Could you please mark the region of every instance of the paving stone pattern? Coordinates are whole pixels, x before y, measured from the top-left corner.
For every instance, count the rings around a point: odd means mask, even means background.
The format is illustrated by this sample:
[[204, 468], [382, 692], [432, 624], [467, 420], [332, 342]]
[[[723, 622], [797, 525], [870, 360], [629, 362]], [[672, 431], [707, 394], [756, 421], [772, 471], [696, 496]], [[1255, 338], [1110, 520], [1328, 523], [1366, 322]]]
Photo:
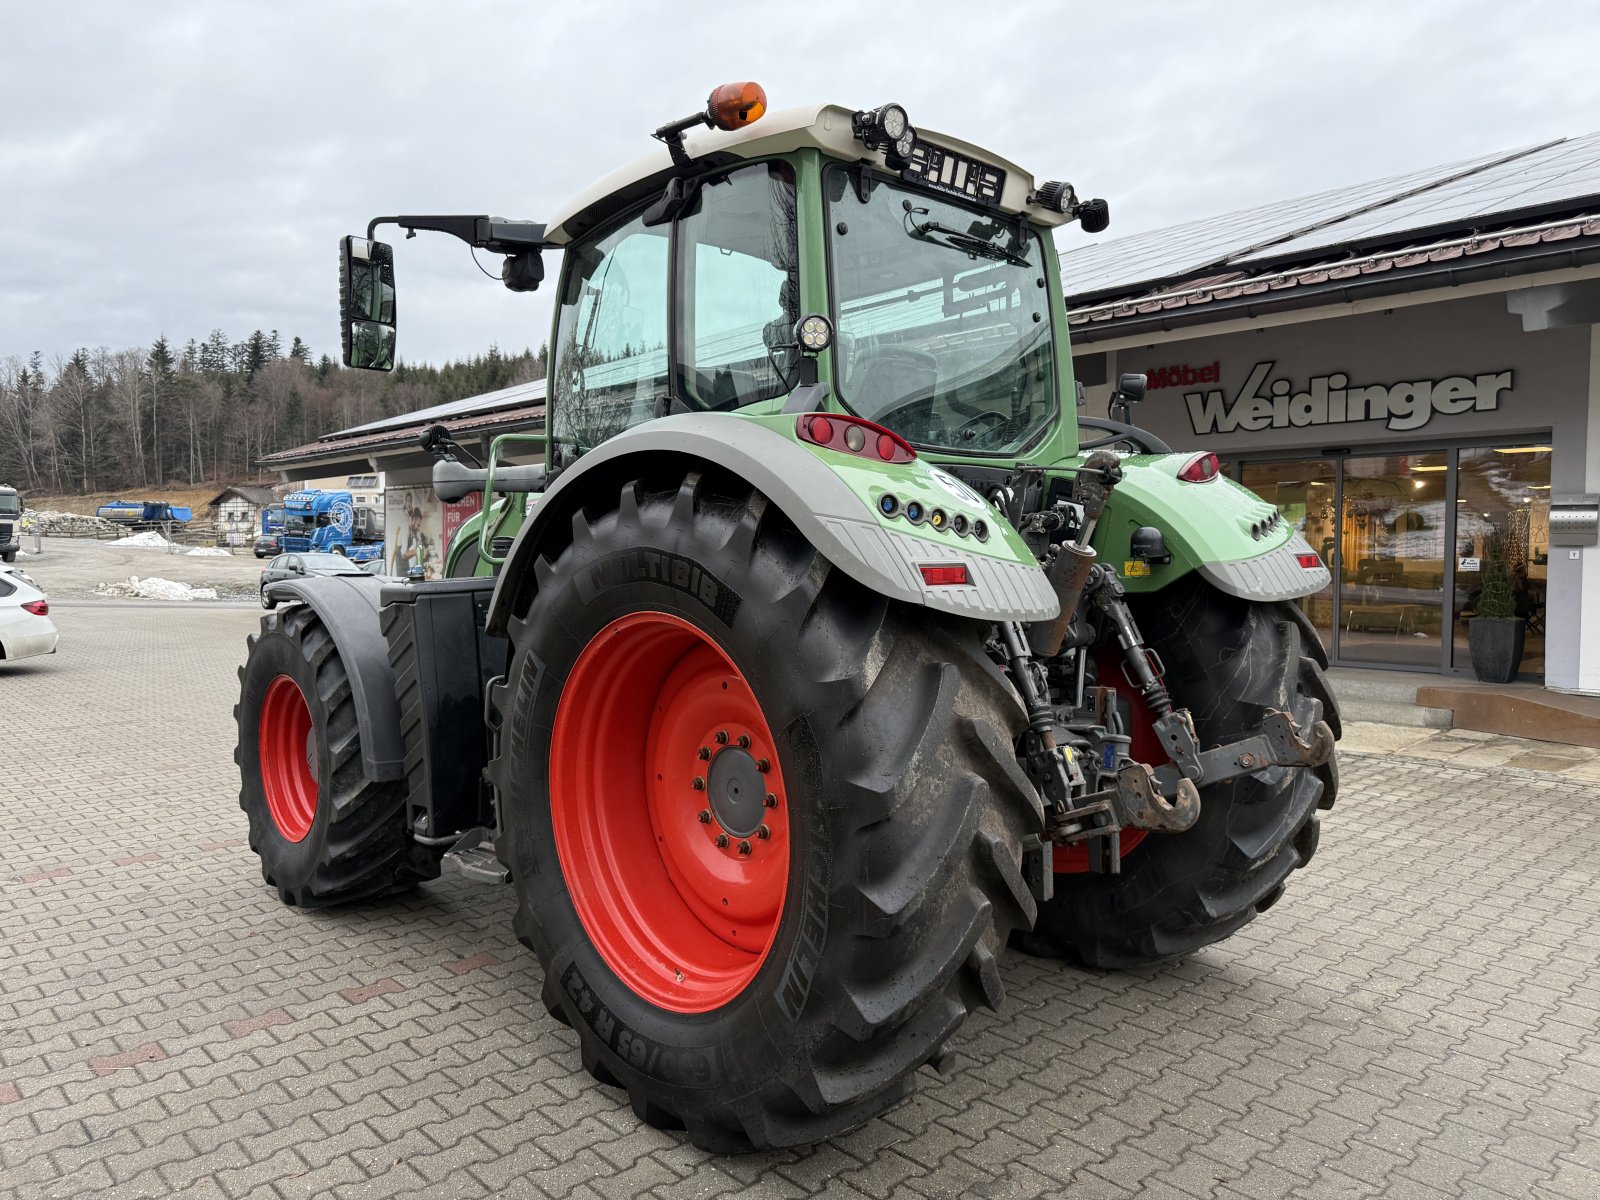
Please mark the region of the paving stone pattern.
[[538, 967], [510, 936], [510, 893], [449, 877], [403, 899], [348, 911], [310, 913], [281, 906], [246, 849], [232, 758], [235, 667], [257, 615], [237, 608], [59, 607], [62, 652], [52, 660], [0, 667], [9, 736], [0, 797], [9, 833], [0, 852], [0, 1194], [11, 1196], [541, 1196], [707, 1198], [720, 1196], [1567, 1197], [1600, 1197], [1600, 902], [1597, 786], [1524, 770], [1367, 754], [1346, 757], [1344, 802], [1326, 824], [1318, 861], [1277, 907], [1229, 942], [1177, 965], [1108, 976], [1009, 955], [1006, 1012], [969, 1023], [948, 1077], [925, 1072], [916, 1099], [858, 1133], [807, 1151], [717, 1160], [636, 1122], [623, 1097], [580, 1073], [574, 1037], [538, 1007]]

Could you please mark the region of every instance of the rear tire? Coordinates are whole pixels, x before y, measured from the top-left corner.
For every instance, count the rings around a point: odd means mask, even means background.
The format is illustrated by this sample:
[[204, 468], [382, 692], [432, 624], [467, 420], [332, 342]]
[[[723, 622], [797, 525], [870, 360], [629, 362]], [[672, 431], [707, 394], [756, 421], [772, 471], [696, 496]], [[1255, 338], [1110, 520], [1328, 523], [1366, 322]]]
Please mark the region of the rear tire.
[[[1338, 788], [1337, 759], [1318, 768], [1278, 767], [1201, 789], [1201, 814], [1195, 826], [1182, 834], [1147, 834], [1124, 856], [1121, 875], [1056, 872], [1053, 899], [1042, 906], [1034, 931], [1017, 937], [1020, 949], [1099, 968], [1133, 967], [1181, 956], [1228, 937], [1278, 900], [1290, 873], [1310, 860], [1319, 842], [1317, 810], [1332, 807]], [[1314, 632], [1293, 603], [1254, 603], [1228, 596], [1192, 576], [1154, 595], [1128, 598], [1142, 633], [1162, 659], [1174, 703], [1190, 708], [1203, 749], [1254, 733], [1269, 707], [1289, 711], [1302, 728], [1322, 718], [1338, 736], [1340, 725], [1323, 669], [1327, 660]], [[1134, 698], [1134, 723], [1150, 722], [1148, 710]]]
[[[733, 479], [713, 483], [697, 474], [625, 486], [618, 500], [574, 515], [570, 546], [536, 565], [538, 588], [526, 613], [514, 618], [501, 754], [492, 767], [504, 830], [498, 842], [518, 888], [517, 932], [543, 964], [545, 1008], [578, 1032], [583, 1065], [597, 1080], [627, 1089], [634, 1111], [652, 1126], [685, 1129], [694, 1145], [721, 1153], [811, 1143], [856, 1127], [911, 1094], [916, 1069], [939, 1058], [970, 1010], [1002, 1001], [998, 959], [1011, 929], [1031, 923], [1035, 908], [1020, 871], [1021, 844], [1042, 827], [1042, 811], [1011, 749], [1025, 719], [1010, 686], [984, 653], [985, 626], [886, 601], [832, 568], [764, 498]], [[652, 947], [664, 946], [698, 916], [660, 845], [722, 828], [694, 822], [716, 786], [671, 793], [671, 758], [650, 756], [626, 731], [673, 710], [680, 669], [702, 652], [725, 663], [733, 692], [743, 679], [758, 711], [751, 754], [770, 733], [785, 842], [784, 888], [743, 973], [723, 988], [703, 988], [696, 960], [619, 953], [614, 925], [625, 920]], [[594, 862], [562, 852], [563, 823], [601, 790], [606, 804], [643, 810], [635, 845], [619, 826], [598, 853], [625, 868], [597, 881]], [[591, 665], [607, 639], [650, 624], [684, 634], [678, 666], [647, 665], [641, 649], [635, 674], [595, 690]], [[572, 711], [582, 711], [613, 740], [607, 757], [577, 773], [554, 758], [553, 742], [570, 747]], [[688, 773], [696, 759], [695, 736], [681, 747]], [[705, 919], [694, 935], [731, 936]], [[731, 908], [750, 907], [736, 890]]]
[[375, 781], [366, 777], [361, 754], [361, 736], [348, 675], [329, 630], [309, 605], [293, 604], [263, 616], [260, 635], [250, 639], [247, 661], [240, 669], [241, 698], [234, 711], [240, 738], [234, 755], [241, 777], [240, 805], [249, 818], [249, 846], [259, 855], [263, 877], [286, 904], [317, 908], [404, 891], [439, 874], [436, 851], [415, 843], [405, 825], [405, 781]]

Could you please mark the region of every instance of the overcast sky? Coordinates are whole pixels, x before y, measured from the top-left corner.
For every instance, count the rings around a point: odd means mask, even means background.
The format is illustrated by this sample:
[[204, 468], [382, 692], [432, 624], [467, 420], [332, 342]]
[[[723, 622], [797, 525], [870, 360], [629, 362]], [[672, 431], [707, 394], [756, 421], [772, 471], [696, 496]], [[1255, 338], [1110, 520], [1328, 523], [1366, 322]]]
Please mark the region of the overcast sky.
[[[917, 124], [958, 135], [1111, 202], [1111, 237], [1600, 127], [1600, 6], [1589, 2], [1191, 2], [1004, 3], [922, 0], [915, 4], [550, 3], [454, 3], [0, 0], [0, 357], [94, 346], [147, 346], [162, 332], [180, 343], [218, 326], [236, 340], [258, 327], [304, 338], [316, 353], [337, 353], [336, 243], [380, 212], [478, 212], [537, 220], [602, 174], [650, 148], [649, 130], [697, 108], [715, 83], [752, 77], [764, 84], [773, 108], [827, 100], [859, 108], [899, 100]], [[550, 292], [517, 296], [479, 273], [461, 242], [425, 233], [397, 246], [401, 356], [430, 361], [539, 344], [548, 335]]]

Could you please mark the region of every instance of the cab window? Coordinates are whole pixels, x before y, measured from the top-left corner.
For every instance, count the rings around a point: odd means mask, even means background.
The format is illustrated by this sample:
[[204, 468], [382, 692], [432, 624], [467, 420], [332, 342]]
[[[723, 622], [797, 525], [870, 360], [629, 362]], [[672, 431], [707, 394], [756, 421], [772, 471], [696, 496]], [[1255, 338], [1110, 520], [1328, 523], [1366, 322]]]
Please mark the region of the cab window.
[[669, 239], [667, 226], [647, 228], [636, 217], [594, 242], [570, 248], [557, 330], [553, 382], [556, 436], [585, 451], [625, 429], [662, 414], [668, 379], [668, 285]]
[[799, 314], [795, 186], [792, 166], [786, 163], [757, 163], [703, 183], [695, 206], [678, 222], [677, 275], [683, 325], [677, 394], [692, 408], [728, 411], [791, 391], [795, 354], [792, 331]]

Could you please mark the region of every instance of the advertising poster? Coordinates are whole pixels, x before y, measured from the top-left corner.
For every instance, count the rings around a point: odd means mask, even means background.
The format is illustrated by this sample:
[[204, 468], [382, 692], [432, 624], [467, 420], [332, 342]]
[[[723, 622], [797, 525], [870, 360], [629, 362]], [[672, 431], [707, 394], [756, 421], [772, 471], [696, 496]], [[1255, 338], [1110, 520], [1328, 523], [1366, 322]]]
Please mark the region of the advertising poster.
[[421, 566], [424, 580], [443, 578], [444, 520], [443, 507], [430, 486], [388, 488], [385, 500], [385, 549], [389, 573], [406, 578], [414, 566]]
[[441, 559], [446, 558], [457, 532], [464, 523], [481, 510], [482, 502], [482, 492], [472, 492], [459, 501], [448, 503], [443, 506], [442, 544], [440, 549]]

